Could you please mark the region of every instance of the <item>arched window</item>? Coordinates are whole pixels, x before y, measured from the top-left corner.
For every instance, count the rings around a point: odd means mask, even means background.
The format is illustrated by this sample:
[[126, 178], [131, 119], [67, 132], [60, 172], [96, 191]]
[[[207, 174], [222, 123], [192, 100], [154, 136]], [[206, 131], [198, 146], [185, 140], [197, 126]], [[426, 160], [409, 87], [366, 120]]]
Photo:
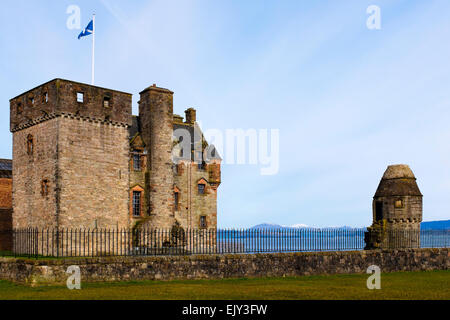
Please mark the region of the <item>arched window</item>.
[[28, 155], [32, 155], [34, 151], [34, 140], [32, 135], [30, 135], [32, 134], [28, 135], [27, 140], [27, 153]]

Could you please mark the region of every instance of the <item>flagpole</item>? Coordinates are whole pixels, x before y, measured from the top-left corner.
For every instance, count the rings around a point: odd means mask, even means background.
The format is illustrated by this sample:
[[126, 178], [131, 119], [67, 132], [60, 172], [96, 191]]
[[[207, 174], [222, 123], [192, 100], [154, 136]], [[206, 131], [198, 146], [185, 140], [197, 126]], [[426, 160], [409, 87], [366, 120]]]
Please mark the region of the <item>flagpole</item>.
[[93, 35], [92, 40], [93, 38], [92, 51], [92, 79], [91, 84], [94, 85], [95, 83], [95, 14], [93, 14]]

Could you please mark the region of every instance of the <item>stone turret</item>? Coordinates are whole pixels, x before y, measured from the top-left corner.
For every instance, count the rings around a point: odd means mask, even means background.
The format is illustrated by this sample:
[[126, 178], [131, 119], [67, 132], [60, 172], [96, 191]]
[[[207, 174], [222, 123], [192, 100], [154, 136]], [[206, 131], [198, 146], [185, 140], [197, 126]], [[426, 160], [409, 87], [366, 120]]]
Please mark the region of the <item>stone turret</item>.
[[149, 189], [148, 206], [149, 224], [154, 228], [171, 228], [175, 222], [174, 193], [174, 177], [173, 170], [172, 149], [173, 143], [172, 139], [173, 133], [173, 92], [167, 89], [157, 87], [153, 85], [140, 93], [139, 113], [140, 117], [143, 140], [148, 150], [149, 160], [147, 170], [147, 182]]
[[406, 165], [392, 165], [387, 168], [381, 180], [373, 199], [373, 223], [366, 234], [366, 249], [387, 248], [413, 248], [420, 247], [420, 223], [422, 220], [422, 195], [416, 182], [416, 179], [411, 169]]

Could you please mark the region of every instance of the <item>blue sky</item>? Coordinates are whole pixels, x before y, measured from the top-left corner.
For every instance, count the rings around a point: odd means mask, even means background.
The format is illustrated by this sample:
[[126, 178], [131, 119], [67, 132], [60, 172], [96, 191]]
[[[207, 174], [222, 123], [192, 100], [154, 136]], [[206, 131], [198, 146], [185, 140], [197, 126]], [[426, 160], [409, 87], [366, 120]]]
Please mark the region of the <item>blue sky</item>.
[[[0, 82], [1, 88], [0, 157], [11, 158], [11, 135], [9, 131], [9, 98], [56, 77], [90, 83], [91, 39], [76, 40], [81, 30], [69, 30], [66, 26], [68, 5], [78, 5], [81, 9], [83, 28], [95, 11], [97, 19], [96, 66], [96, 85], [133, 93], [134, 113], [140, 90], [154, 83], [175, 91], [175, 112], [182, 115], [188, 107], [196, 108], [203, 127], [219, 129], [280, 129], [280, 169], [278, 175], [260, 176], [260, 167], [248, 165], [223, 165], [223, 182], [219, 190], [219, 225], [223, 227], [245, 227], [264, 222], [273, 222], [285, 225], [302, 223], [312, 226], [368, 226], [371, 222], [371, 201], [383, 172], [388, 164], [407, 163], [413, 169], [424, 197], [424, 220], [450, 219], [450, 129], [448, 123], [450, 116], [450, 1], [363, 1], [141, 1], [53, 1], [3, 0], [0, 15]], [[368, 5], [377, 5], [381, 8], [382, 30], [369, 30], [366, 26]]]

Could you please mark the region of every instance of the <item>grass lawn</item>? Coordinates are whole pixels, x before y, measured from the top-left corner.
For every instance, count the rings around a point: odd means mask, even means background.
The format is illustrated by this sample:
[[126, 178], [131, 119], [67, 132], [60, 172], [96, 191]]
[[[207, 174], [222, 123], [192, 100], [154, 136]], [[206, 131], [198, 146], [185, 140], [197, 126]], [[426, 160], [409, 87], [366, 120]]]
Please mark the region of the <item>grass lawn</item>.
[[249, 279], [173, 281], [168, 282], [154, 281], [111, 283], [90, 283], [82, 284], [82, 289], [70, 291], [66, 287], [60, 286], [34, 288], [15, 284], [5, 281], [0, 281], [0, 299], [5, 300], [15, 299], [26, 300], [40, 299], [47, 300], [70, 299], [99, 300], [123, 299], [164, 300], [226, 300], [233, 299], [258, 300], [275, 299], [279, 300], [326, 299], [441, 299], [450, 300], [450, 270], [446, 271], [385, 273], [381, 275], [381, 290], [367, 290], [366, 282], [369, 275], [364, 274], [358, 275], [309, 276], [290, 278], [271, 278]]

